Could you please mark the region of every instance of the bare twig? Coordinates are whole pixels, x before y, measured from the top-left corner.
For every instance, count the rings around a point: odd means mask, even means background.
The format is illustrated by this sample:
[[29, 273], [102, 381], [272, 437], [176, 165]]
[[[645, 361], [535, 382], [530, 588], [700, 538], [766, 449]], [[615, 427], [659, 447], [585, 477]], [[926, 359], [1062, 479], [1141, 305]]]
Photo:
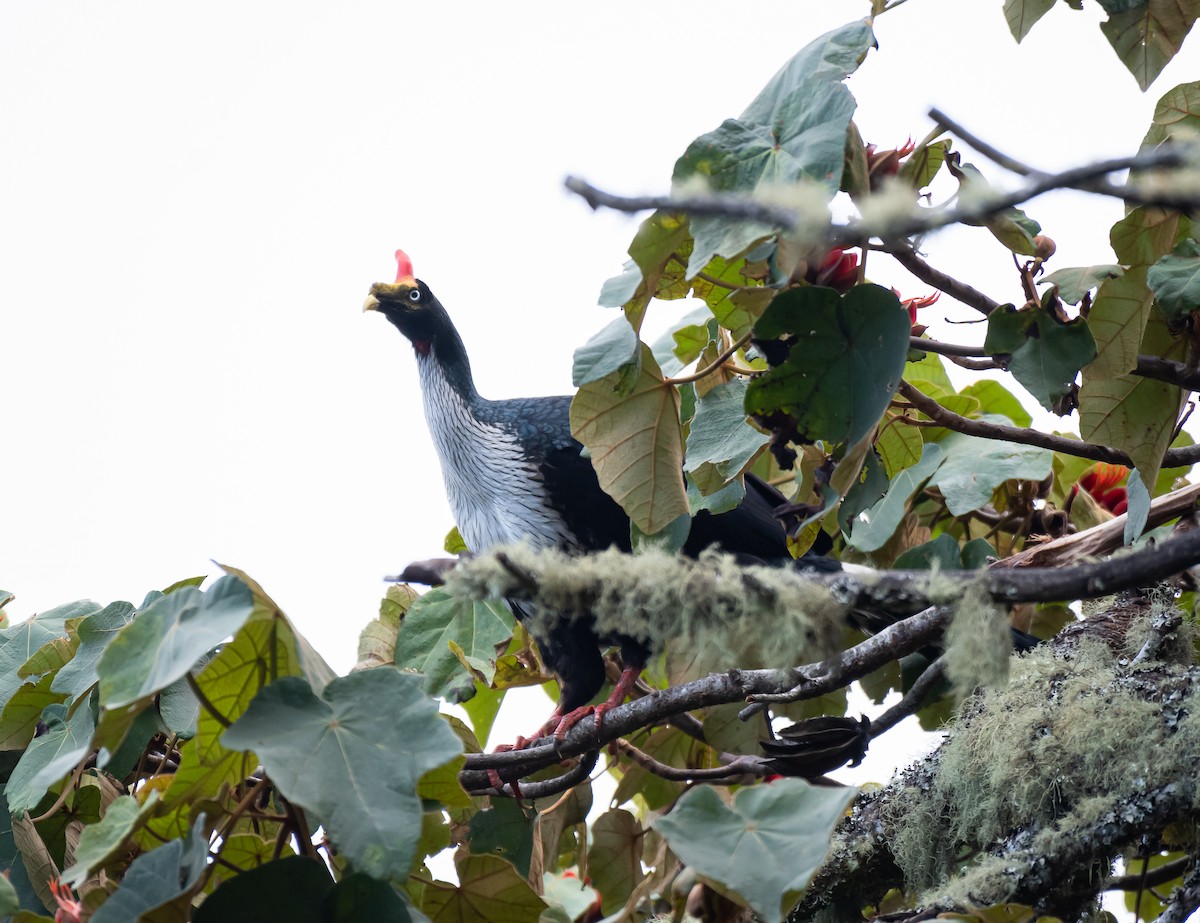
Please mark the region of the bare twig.
[[[961, 223], [974, 224], [1057, 188], [1072, 188], [1138, 202], [1187, 209], [1197, 204], [1196, 196], [1154, 196], [1142, 193], [1131, 183], [1097, 185], [1097, 181], [1117, 171], [1186, 166], [1194, 154], [1189, 147], [1181, 144], [1168, 144], [1130, 156], [1110, 159], [1076, 167], [1054, 174], [1038, 174], [1018, 189], [965, 205], [925, 209], [907, 218], [890, 220], [885, 228], [859, 220], [831, 226], [827, 241], [830, 246], [862, 246], [873, 237], [907, 237]], [[605, 207], [626, 212], [638, 212], [657, 209], [696, 216], [716, 216], [756, 222], [782, 229], [794, 227], [802, 218], [800, 211], [771, 205], [745, 196], [716, 193], [702, 196], [621, 196], [603, 191], [576, 177], [565, 179], [566, 188], [582, 197], [594, 208]]]
[[622, 196], [606, 192], [577, 177], [569, 176], [564, 181], [565, 188], [583, 198], [593, 210], [603, 207], [631, 213], [658, 209], [701, 217], [720, 217], [756, 222], [783, 229], [793, 228], [800, 217], [795, 210], [771, 205], [742, 195], [710, 194], [703, 196]]
[[676, 385], [698, 381], [717, 371], [743, 347], [751, 340], [752, 331], [746, 333], [721, 352], [707, 365], [688, 375], [666, 379], [664, 383]]
[[993, 146], [982, 140], [934, 107], [928, 113], [929, 118], [946, 130], [954, 134], [994, 162], [1007, 169], [1022, 176], [1041, 175], [1041, 172], [1002, 152]]
[[934, 661], [918, 678], [897, 704], [889, 709], [877, 719], [872, 721], [870, 727], [870, 735], [873, 739], [883, 734], [904, 719], [920, 710], [933, 690], [945, 678], [945, 660], [944, 656]]
[[772, 771], [767, 765], [767, 758], [751, 755], [739, 755], [729, 762], [721, 766], [708, 769], [694, 769], [674, 767], [664, 764], [638, 748], [622, 737], [614, 741], [617, 749], [638, 765], [655, 775], [672, 781], [695, 782], [703, 781], [717, 783], [749, 775], [760, 776], [768, 774]]
[[1086, 443], [1080, 440], [1043, 433], [1030, 429], [971, 419], [952, 412], [910, 384], [902, 381], [898, 392], [915, 407], [938, 424], [959, 433], [990, 439], [1035, 446], [1079, 457], [1132, 467], [1132, 461], [1126, 453], [1110, 447]]
[[931, 266], [906, 242], [889, 239], [886, 243], [888, 252], [906, 269], [920, 280], [951, 296], [960, 302], [987, 316], [1001, 305], [971, 286]]

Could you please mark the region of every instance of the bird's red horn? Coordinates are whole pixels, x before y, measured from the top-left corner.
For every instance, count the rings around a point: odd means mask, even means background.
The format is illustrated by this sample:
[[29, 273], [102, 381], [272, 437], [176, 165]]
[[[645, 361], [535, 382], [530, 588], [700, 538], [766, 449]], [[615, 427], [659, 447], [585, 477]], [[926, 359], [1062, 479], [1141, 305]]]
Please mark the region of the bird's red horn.
[[415, 283], [412, 264], [411, 260], [404, 251], [399, 249], [395, 252], [395, 256], [397, 263], [397, 272], [395, 283]]

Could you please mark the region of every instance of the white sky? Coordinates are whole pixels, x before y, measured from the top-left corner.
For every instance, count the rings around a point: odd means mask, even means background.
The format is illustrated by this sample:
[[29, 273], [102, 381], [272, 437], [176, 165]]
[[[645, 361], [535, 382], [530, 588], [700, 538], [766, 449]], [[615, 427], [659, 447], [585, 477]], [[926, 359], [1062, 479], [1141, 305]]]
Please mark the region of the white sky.
[[[613, 315], [594, 306], [602, 281], [619, 270], [637, 222], [611, 214], [594, 215], [560, 188], [568, 172], [627, 193], [666, 191], [673, 163], [691, 139], [739, 113], [777, 68], [812, 37], [868, 11], [867, 2], [547, 4], [253, 3], [9, 2], [0, 6], [0, 360], [3, 373], [0, 586], [18, 594], [9, 611], [20, 617], [79, 597], [140, 601], [145, 592], [229, 562], [256, 576], [339, 672], [352, 665], [358, 632], [376, 612], [384, 575], [437, 553], [451, 522], [423, 418], [410, 347], [381, 317], [359, 314], [369, 284], [393, 278], [392, 250], [402, 246], [458, 323], [473, 359], [480, 391], [491, 397], [568, 392], [572, 351]], [[999, 1], [915, 0], [877, 21], [880, 48], [851, 80], [864, 136], [885, 148], [927, 133], [926, 109], [935, 104], [1015, 155], [1047, 169], [1134, 151], [1161, 93], [1198, 73], [1198, 38], [1143, 97], [1098, 32], [1098, 15], [1057, 6], [1019, 48], [1006, 31]], [[1060, 245], [1051, 268], [1111, 261], [1106, 232], [1121, 206], [1073, 195], [1044, 199], [1028, 208]], [[930, 257], [1000, 299], [1019, 297], [1010, 261], [984, 230], [930, 240]], [[872, 277], [918, 295], [927, 289], [877, 261]], [[658, 309], [659, 329], [691, 307], [679, 302]]]

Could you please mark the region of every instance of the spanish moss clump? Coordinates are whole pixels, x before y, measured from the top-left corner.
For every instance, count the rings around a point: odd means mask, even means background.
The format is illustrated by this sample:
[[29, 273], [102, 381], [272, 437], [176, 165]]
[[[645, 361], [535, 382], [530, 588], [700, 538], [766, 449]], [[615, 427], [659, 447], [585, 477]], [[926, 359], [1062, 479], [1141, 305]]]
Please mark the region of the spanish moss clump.
[[460, 563], [448, 576], [446, 587], [449, 592], [472, 599], [513, 597], [537, 603], [533, 633], [559, 619], [592, 619], [599, 637], [624, 635], [646, 641], [658, 649], [679, 638], [704, 661], [697, 666], [710, 670], [749, 665], [779, 668], [823, 660], [838, 652], [845, 624], [845, 610], [823, 587], [786, 568], [740, 567], [731, 556], [707, 551], [697, 560], [653, 551], [631, 555], [614, 550], [582, 556], [518, 545]]
[[[1078, 846], [1080, 837], [1143, 795], [1172, 784], [1195, 785], [1195, 768], [1200, 761], [1199, 707], [1189, 670], [1172, 658], [1153, 658], [1130, 669], [1130, 660], [1102, 639], [1080, 630], [1070, 644], [1046, 645], [1012, 661], [1012, 676], [1007, 688], [982, 690], [968, 700], [958, 722], [938, 754], [935, 772], [901, 780], [883, 812], [889, 848], [909, 887], [931, 890], [920, 899], [925, 903], [960, 899], [993, 903], [1011, 899], [1021, 886], [1012, 857], [987, 855], [1001, 843], [1035, 842], [1038, 855], [1055, 856]], [[1129, 636], [1145, 637], [1155, 606], [1132, 620]], [[963, 856], [978, 855], [965, 869]]]
[[983, 583], [975, 583], [968, 586], [954, 606], [954, 616], [946, 632], [946, 663], [947, 673], [958, 699], [964, 699], [979, 687], [1003, 687], [1008, 680], [1012, 646], [1009, 618], [1006, 609], [998, 605], [991, 599]]

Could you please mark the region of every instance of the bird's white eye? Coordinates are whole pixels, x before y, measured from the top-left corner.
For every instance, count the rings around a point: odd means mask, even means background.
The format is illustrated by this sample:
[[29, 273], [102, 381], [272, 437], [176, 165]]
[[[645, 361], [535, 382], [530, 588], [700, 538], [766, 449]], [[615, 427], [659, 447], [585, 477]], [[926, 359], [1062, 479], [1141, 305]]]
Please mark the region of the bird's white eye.
[[419, 289], [412, 289], [409, 293], [409, 297], [411, 301], [416, 302], [421, 301], [421, 293]]

